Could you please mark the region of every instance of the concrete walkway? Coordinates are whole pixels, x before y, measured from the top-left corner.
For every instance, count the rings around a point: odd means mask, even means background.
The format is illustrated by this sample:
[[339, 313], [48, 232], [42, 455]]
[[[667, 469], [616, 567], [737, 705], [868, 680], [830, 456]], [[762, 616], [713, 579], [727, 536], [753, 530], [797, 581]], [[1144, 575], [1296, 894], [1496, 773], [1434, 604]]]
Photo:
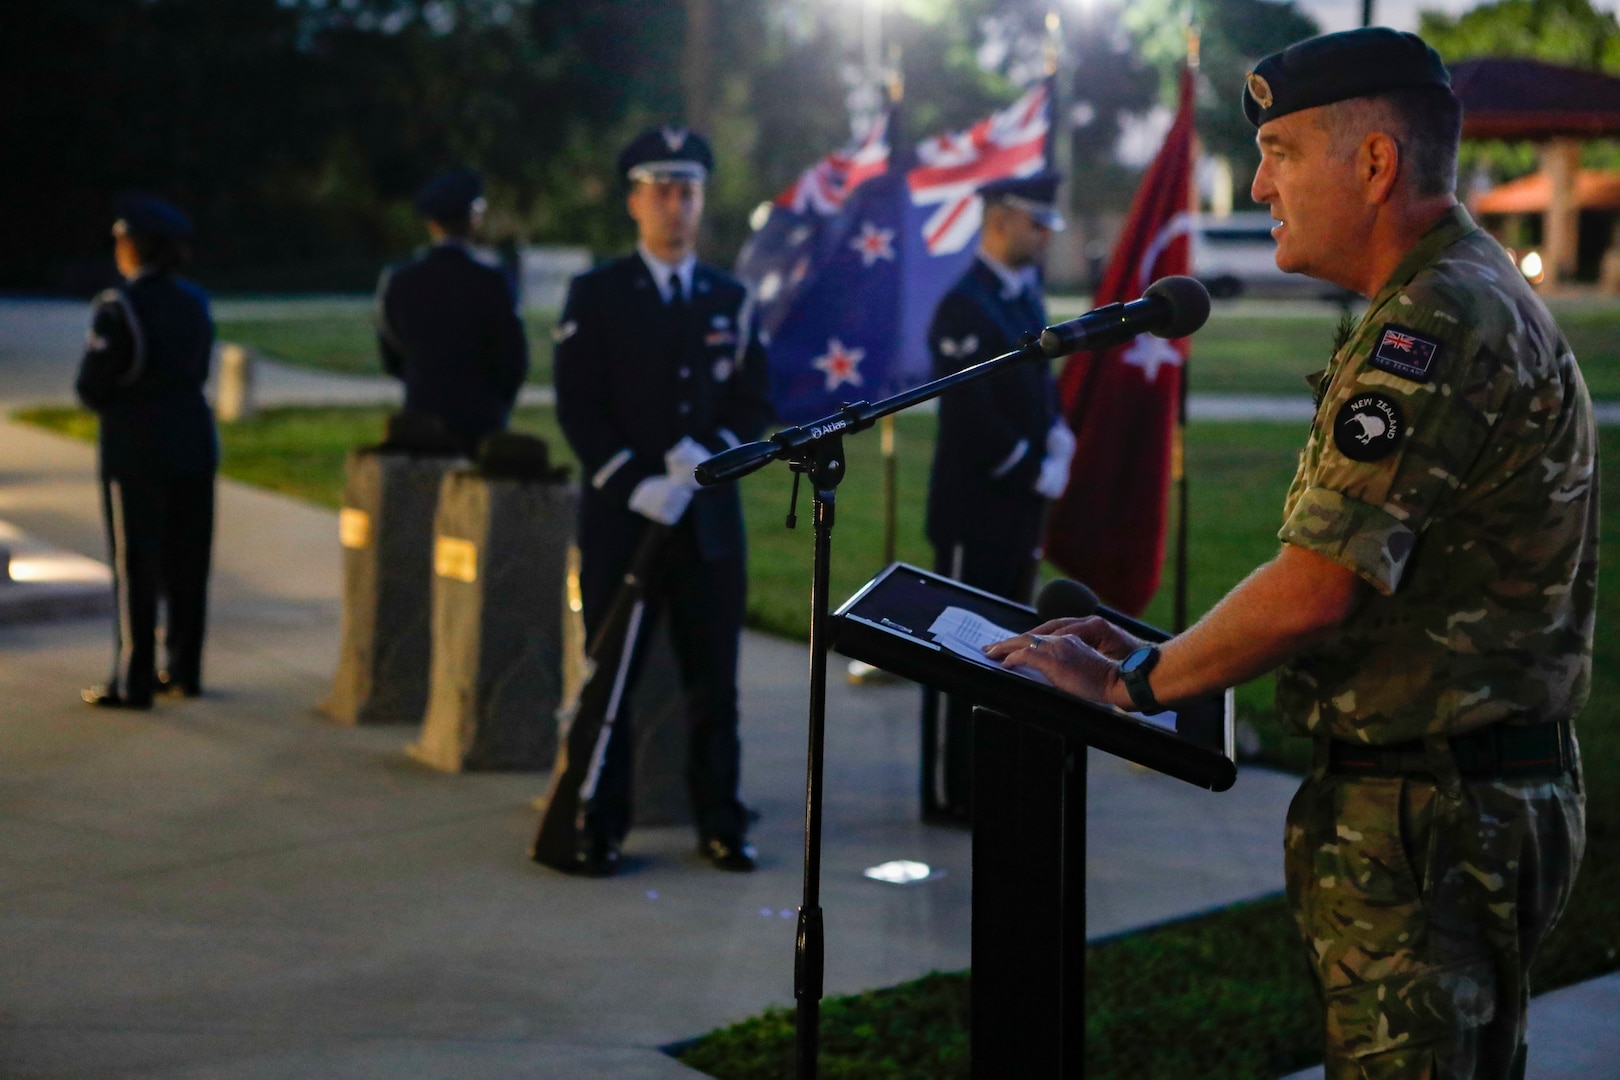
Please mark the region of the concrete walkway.
[[[336, 514], [227, 481], [221, 483], [205, 697], [137, 715], [88, 710], [77, 702], [77, 688], [100, 677], [111, 657], [105, 618], [0, 627], [0, 1077], [322, 1078], [667, 1078], [695, 1076], [656, 1048], [791, 1002], [793, 911], [800, 893], [806, 658], [804, 646], [748, 633], [743, 653], [744, 798], [760, 811], [761, 871], [745, 878], [717, 873], [694, 859], [686, 829], [634, 831], [622, 877], [582, 882], [538, 868], [525, 857], [544, 774], [439, 775], [404, 755], [415, 728], [335, 728], [313, 712], [333, 673], [340, 616]], [[830, 686], [823, 904], [828, 919], [828, 994], [848, 993], [968, 965], [969, 836], [916, 823], [917, 696], [910, 686], [851, 686]], [[1294, 779], [1246, 768], [1232, 792], [1216, 795], [1091, 754], [1088, 932], [1110, 934], [1281, 889], [1280, 825]], [[91, 557], [105, 557], [89, 447], [11, 423], [0, 423], [0, 518], [36, 540]], [[82, 323], [0, 302], [0, 405], [63, 397]], [[1544, 1080], [1604, 1075], [1541, 1054], [1551, 1046], [1620, 1061], [1620, 1032], [1582, 1012], [1538, 1000], [1531, 1076]], [[884, 886], [862, 878], [861, 869], [893, 858], [919, 859], [944, 873], [915, 886]], [[1620, 979], [1597, 984], [1599, 1010]]]

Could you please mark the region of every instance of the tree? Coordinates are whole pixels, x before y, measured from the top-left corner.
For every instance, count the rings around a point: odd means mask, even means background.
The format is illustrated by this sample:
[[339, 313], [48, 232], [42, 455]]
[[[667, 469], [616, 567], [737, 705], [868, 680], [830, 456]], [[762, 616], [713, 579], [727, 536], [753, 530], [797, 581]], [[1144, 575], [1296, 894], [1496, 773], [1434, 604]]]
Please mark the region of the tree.
[[[25, 43], [0, 68], [0, 138], [10, 151], [0, 188], [17, 214], [0, 253], [0, 286], [85, 285], [107, 269], [111, 197], [124, 187], [156, 190], [181, 202], [199, 221], [197, 276], [214, 287], [365, 288], [382, 262], [407, 252], [424, 238], [409, 197], [428, 176], [457, 164], [478, 167], [489, 179], [492, 238], [581, 243], [603, 252], [627, 248], [632, 235], [614, 162], [619, 149], [643, 126], [684, 121], [689, 102], [705, 113], [720, 164], [711, 187], [706, 255], [725, 263], [743, 240], [750, 210], [848, 135], [846, 68], [860, 55], [852, 11], [816, 0], [55, 0], [0, 5], [0, 39]], [[915, 136], [960, 126], [1009, 101], [1040, 71], [1047, 0], [910, 0], [887, 6], [884, 38], [901, 46], [907, 86], [903, 126]], [[1120, 34], [1079, 41], [1093, 122], [1081, 132], [1086, 147], [1112, 142], [1119, 110], [1150, 92], [1149, 75], [1135, 65]], [[687, 37], [693, 11], [706, 16], [706, 36]]]
[[1449, 62], [1481, 56], [1531, 57], [1563, 65], [1620, 74], [1620, 22], [1613, 13], [1596, 11], [1587, 0], [1499, 0], [1456, 16], [1434, 11], [1422, 12], [1419, 33]]
[[[1259, 162], [1252, 129], [1239, 106], [1245, 76], [1261, 58], [1321, 32], [1318, 23], [1289, 0], [1137, 0], [1125, 13], [1124, 22], [1135, 37], [1143, 59], [1160, 72], [1161, 100], [1171, 102], [1175, 91], [1175, 75], [1187, 52], [1186, 29], [1191, 19], [1200, 33], [1200, 72], [1197, 103], [1197, 131], [1207, 153], [1228, 157], [1236, 179], [1250, 177]], [[1237, 186], [1247, 197], [1247, 185], [1241, 182]]]

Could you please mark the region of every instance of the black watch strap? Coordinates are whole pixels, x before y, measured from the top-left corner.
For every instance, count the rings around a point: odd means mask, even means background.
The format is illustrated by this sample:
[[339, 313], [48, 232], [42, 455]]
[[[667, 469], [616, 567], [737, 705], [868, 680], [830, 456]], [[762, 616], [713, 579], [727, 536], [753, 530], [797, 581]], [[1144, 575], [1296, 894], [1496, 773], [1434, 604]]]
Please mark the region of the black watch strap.
[[1160, 648], [1151, 645], [1139, 648], [1127, 655], [1120, 665], [1120, 676], [1138, 712], [1150, 713], [1163, 711], [1163, 706], [1155, 699], [1148, 677], [1160, 659]]

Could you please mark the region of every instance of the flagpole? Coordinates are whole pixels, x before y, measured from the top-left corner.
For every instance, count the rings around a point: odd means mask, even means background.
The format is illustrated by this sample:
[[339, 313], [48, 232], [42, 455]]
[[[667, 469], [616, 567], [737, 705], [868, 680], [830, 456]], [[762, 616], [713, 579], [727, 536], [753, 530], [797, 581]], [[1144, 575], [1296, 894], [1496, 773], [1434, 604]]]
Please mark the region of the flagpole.
[[[1186, 431], [1188, 415], [1190, 349], [1181, 369], [1176, 422], [1173, 428], [1172, 476], [1177, 498], [1176, 567], [1174, 594], [1173, 629], [1178, 634], [1188, 627], [1188, 582], [1189, 488], [1186, 466]], [[1189, 210], [1195, 217], [1199, 209], [1195, 168], [1199, 157], [1199, 142], [1195, 131], [1192, 138], [1187, 198]], [[1194, 78], [1199, 66], [1199, 34], [1195, 25], [1190, 23], [1188, 29], [1187, 78]]]
[[[886, 567], [897, 560], [897, 523], [898, 475], [895, 421], [892, 415], [886, 415], [879, 421], [883, 511], [883, 538], [882, 561]], [[886, 69], [876, 66], [877, 44], [869, 39], [868, 48], [869, 78], [882, 81], [891, 110], [903, 99], [903, 77], [901, 69], [901, 48], [898, 42], [889, 43], [887, 51], [888, 61]], [[876, 684], [896, 681], [894, 676], [880, 668], [859, 660], [850, 660], [847, 666], [847, 681], [852, 685]]]
[[[880, 431], [883, 466], [884, 524], [883, 564], [887, 566], [897, 560], [897, 518], [898, 478], [896, 436], [894, 416], [890, 415], [882, 418]], [[901, 104], [904, 90], [901, 68], [901, 49], [899, 43], [893, 41], [888, 48], [889, 65], [886, 74], [887, 95], [891, 108]]]

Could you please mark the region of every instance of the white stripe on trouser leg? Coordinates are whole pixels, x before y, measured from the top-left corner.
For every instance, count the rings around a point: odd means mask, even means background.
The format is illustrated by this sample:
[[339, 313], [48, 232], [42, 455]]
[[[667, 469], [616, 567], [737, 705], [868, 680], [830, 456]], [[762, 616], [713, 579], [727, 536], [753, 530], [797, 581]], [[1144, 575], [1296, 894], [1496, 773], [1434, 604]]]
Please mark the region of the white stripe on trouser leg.
[[126, 693], [128, 689], [126, 683], [131, 664], [134, 644], [129, 593], [130, 581], [127, 537], [122, 500], [121, 486], [116, 479], [108, 481], [113, 534], [115, 571], [117, 580], [116, 594], [120, 642], [119, 657], [111, 688], [114, 693]]
[[637, 600], [630, 615], [622, 652], [601, 729], [593, 749], [590, 765], [580, 789], [579, 798], [582, 814], [586, 801], [593, 797], [605, 759], [606, 751], [623, 696], [645, 606], [645, 600]]
[[[933, 784], [936, 804], [942, 807], [947, 806], [948, 792], [948, 775], [946, 758], [948, 741], [948, 726], [947, 722], [949, 699], [944, 692], [936, 692], [935, 752]], [[957, 543], [952, 548], [949, 578], [954, 581], [961, 581], [965, 556], [965, 544]]]

